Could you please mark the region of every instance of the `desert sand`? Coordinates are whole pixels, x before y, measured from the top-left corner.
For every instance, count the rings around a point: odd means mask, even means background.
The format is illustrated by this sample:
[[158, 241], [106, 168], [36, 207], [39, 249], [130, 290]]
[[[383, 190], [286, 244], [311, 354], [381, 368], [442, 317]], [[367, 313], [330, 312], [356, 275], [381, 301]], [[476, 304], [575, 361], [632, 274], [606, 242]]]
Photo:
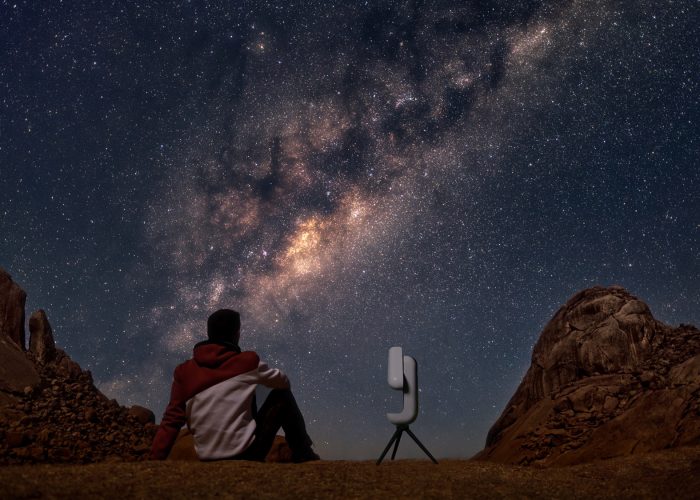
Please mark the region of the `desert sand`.
[[119, 462], [82, 465], [31, 465], [0, 467], [0, 498], [269, 498], [522, 498], [700, 498], [700, 447], [685, 447], [677, 449], [613, 459], [574, 466], [544, 468], [515, 466], [468, 460], [441, 460], [437, 466], [428, 461], [408, 460], [387, 461], [379, 466], [370, 461], [323, 461], [300, 464], [267, 464], [247, 462]]

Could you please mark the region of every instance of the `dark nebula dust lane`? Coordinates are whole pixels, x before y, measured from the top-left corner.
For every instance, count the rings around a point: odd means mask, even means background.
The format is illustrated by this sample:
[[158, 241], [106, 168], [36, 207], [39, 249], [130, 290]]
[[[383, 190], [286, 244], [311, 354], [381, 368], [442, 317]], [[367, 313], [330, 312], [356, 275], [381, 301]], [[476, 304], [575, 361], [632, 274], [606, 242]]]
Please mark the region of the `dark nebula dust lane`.
[[[376, 458], [393, 430], [383, 414], [399, 409], [400, 397], [385, 384], [387, 348], [399, 344], [420, 363], [421, 405], [416, 431], [436, 456], [470, 456], [483, 446], [485, 436], [527, 368], [533, 343], [544, 324], [570, 295], [593, 284], [621, 284], [648, 303], [656, 317], [669, 323], [700, 323], [700, 176], [698, 168], [698, 35], [693, 2], [619, 4], [613, 1], [489, 2], [186, 2], [170, 5], [74, 2], [69, 5], [0, 4], [0, 262], [29, 293], [28, 307], [46, 309], [58, 343], [93, 374], [104, 392], [126, 404], [143, 404], [160, 414], [167, 400], [172, 370], [204, 336], [205, 317], [216, 308], [229, 307], [242, 311], [242, 345], [288, 372], [320, 454], [326, 458]], [[405, 448], [406, 456], [421, 457], [420, 449]]]

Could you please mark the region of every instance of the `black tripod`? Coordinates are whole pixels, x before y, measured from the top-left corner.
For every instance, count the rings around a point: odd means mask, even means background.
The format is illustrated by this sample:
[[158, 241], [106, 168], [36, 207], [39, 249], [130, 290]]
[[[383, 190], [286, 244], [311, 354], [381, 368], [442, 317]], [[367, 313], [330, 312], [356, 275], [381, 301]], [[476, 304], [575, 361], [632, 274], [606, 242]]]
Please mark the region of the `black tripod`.
[[394, 445], [391, 460], [394, 460], [402, 434], [405, 431], [411, 437], [427, 456], [431, 459], [433, 463], [438, 464], [436, 460], [410, 429], [408, 424], [396, 424], [396, 430], [386, 447], [377, 461], [376, 465], [380, 464], [393, 443]]

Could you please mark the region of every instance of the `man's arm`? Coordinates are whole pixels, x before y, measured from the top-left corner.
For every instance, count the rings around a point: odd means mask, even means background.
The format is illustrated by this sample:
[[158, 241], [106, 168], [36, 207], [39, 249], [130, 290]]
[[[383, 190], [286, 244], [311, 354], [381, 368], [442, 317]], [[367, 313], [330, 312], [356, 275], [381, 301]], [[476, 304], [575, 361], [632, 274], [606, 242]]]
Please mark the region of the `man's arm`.
[[259, 383], [271, 388], [280, 389], [286, 389], [290, 388], [290, 382], [288, 378], [281, 370], [274, 368], [270, 368], [267, 364], [260, 360], [258, 367], [258, 371]]
[[177, 368], [174, 374], [174, 378], [171, 390], [170, 401], [165, 411], [158, 430], [152, 444], [150, 458], [153, 460], [163, 460], [167, 458], [181, 428], [186, 422], [186, 401], [182, 384], [179, 379]]

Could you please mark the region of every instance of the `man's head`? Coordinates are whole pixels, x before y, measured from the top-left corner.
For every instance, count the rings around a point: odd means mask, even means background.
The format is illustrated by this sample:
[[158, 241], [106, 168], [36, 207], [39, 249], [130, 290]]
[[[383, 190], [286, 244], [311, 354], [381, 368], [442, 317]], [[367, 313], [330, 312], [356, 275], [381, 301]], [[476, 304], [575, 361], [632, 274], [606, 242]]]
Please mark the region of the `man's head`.
[[220, 309], [209, 316], [207, 323], [207, 333], [209, 340], [222, 342], [231, 342], [238, 345], [240, 334], [240, 313], [229, 309]]

